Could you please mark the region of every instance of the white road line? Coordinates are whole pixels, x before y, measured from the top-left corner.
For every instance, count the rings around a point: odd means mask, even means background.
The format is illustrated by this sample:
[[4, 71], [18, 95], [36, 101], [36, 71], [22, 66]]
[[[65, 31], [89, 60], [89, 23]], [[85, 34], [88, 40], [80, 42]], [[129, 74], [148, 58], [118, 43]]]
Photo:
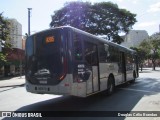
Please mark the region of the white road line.
[[143, 90], [134, 89], [126, 88], [120, 88], [118, 89], [127, 90], [133, 91], [140, 92], [153, 93], [160, 93], [160, 92], [151, 91]]

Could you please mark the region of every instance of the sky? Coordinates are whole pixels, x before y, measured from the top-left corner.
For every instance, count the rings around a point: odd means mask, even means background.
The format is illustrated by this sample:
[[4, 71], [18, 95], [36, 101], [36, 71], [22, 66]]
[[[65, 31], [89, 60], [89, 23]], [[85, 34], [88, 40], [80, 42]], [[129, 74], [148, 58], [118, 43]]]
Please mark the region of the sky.
[[[67, 1], [77, 1], [75, 0], [0, 0], [0, 13], [4, 12], [3, 13], [3, 16], [7, 18], [13, 18], [17, 20], [18, 22], [22, 24], [22, 35], [25, 35], [25, 33], [28, 33], [28, 9], [26, 8], [32, 8], [31, 12], [30, 23], [31, 34], [35, 33], [36, 32], [44, 30], [49, 28], [49, 25], [51, 21], [51, 15], [53, 15], [55, 10], [58, 10], [62, 8]], [[146, 30], [150, 36], [156, 32], [160, 32], [159, 28], [160, 22], [160, 0], [78, 0], [81, 1], [87, 1], [92, 3], [99, 2], [106, 2], [110, 1], [117, 4], [119, 8], [122, 8], [127, 10], [138, 15], [136, 17], [137, 21], [133, 27], [133, 30]]]

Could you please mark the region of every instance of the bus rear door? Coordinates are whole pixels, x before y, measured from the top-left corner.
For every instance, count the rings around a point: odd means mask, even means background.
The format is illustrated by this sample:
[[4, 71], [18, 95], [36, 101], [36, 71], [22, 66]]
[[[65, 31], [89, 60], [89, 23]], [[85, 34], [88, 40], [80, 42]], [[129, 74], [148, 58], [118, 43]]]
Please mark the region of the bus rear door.
[[99, 91], [99, 82], [98, 67], [98, 52], [97, 45], [89, 42], [84, 42], [84, 56], [86, 65], [86, 69], [89, 71], [90, 71], [91, 74], [89, 78], [86, 82], [87, 86], [87, 94], [89, 94]]
[[120, 62], [121, 66], [122, 78], [122, 83], [126, 82], [126, 62], [125, 53], [123, 52], [121, 52], [121, 58]]

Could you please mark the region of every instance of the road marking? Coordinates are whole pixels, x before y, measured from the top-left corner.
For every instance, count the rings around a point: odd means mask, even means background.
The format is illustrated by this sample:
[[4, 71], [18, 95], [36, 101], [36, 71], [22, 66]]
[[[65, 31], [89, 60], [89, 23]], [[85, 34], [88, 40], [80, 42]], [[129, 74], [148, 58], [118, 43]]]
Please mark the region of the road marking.
[[140, 92], [153, 93], [160, 93], [158, 92], [153, 91], [141, 90], [135, 89], [125, 88], [120, 88], [118, 89], [127, 90]]

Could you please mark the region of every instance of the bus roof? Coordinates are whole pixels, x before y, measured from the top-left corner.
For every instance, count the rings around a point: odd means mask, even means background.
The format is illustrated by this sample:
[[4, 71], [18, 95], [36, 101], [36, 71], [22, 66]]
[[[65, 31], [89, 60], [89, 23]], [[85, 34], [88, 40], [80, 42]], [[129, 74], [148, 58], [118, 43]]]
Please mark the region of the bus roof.
[[45, 32], [46, 31], [48, 31], [56, 29], [69, 29], [73, 30], [78, 33], [85, 35], [87, 35], [89, 37], [95, 38], [92, 40], [94, 40], [105, 43], [114, 47], [116, 47], [120, 50], [127, 53], [135, 54], [137, 52], [133, 50], [126, 47], [113, 42], [109, 41], [106, 39], [98, 37], [97, 36], [87, 32], [81, 30], [71, 26], [61, 26], [59, 27], [52, 27], [48, 29], [38, 32], [34, 34], [32, 35], [34, 35]]
[[[113, 42], [111, 42], [106, 39], [98, 37], [92, 34], [81, 30], [70, 26], [62, 26], [57, 28], [67, 28], [72, 29], [77, 32], [81, 34], [82, 34], [92, 37], [101, 42], [105, 43], [114, 47], [116, 47], [120, 50], [124, 52], [128, 52], [133, 54], [137, 53], [135, 51], [126, 47]], [[55, 29], [54, 27], [53, 29]]]

